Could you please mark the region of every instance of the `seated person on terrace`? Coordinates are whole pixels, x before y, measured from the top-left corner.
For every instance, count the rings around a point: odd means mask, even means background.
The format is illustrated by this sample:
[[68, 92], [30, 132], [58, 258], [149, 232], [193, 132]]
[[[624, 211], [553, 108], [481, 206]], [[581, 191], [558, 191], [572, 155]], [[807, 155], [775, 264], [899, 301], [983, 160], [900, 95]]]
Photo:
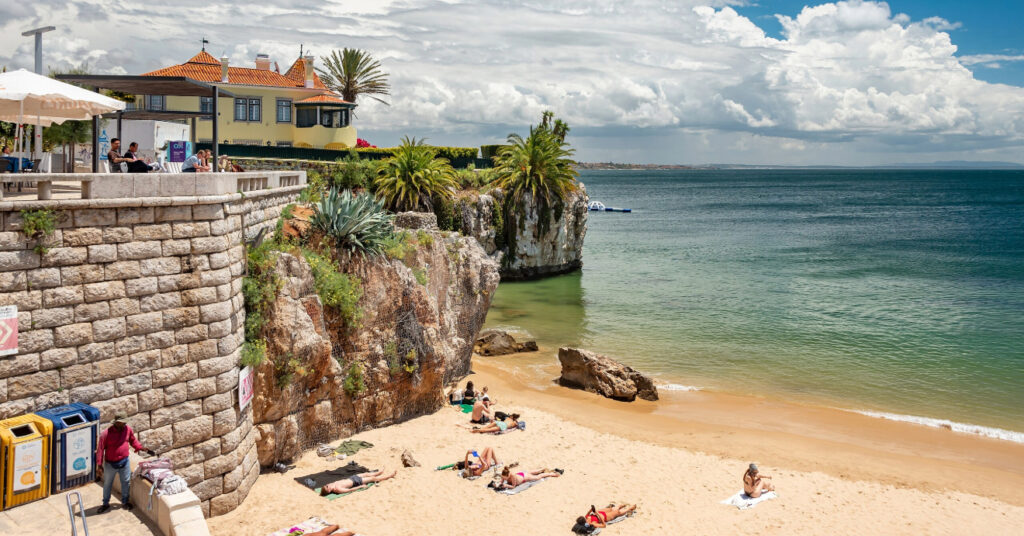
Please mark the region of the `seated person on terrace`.
[[134, 161], [134, 158], [120, 156], [119, 150], [121, 146], [121, 142], [119, 138], [113, 138], [111, 141], [110, 149], [107, 154], [108, 165], [111, 173], [119, 173], [122, 171], [121, 167], [121, 163], [124, 163], [129, 166], [129, 171], [131, 171], [130, 167], [130, 163]]
[[[460, 474], [463, 478], [468, 478], [476, 476], [480, 476], [486, 471], [498, 464], [495, 452], [492, 447], [486, 447], [479, 453], [474, 450], [466, 451], [465, 461], [456, 463], [456, 468], [462, 471]], [[470, 456], [476, 457], [477, 462], [470, 462]]]
[[396, 477], [397, 471], [393, 471], [390, 475], [383, 476], [383, 470], [377, 470], [359, 474], [327, 484], [322, 487], [320, 493], [322, 497], [331, 494], [340, 494], [347, 493], [361, 489], [372, 483], [379, 482]]
[[11, 154], [12, 152], [9, 146], [4, 145], [0, 154], [0, 172], [13, 172], [15, 168], [14, 162], [14, 158]]
[[128, 151], [124, 154], [124, 158], [128, 159], [127, 168], [128, 173], [147, 173], [154, 169], [158, 169], [158, 166], [148, 163], [137, 157], [138, 146], [138, 142], [130, 142]]
[[181, 172], [208, 172], [211, 170], [210, 166], [205, 164], [205, 158], [206, 150], [199, 150], [193, 155], [186, 159], [182, 166]]

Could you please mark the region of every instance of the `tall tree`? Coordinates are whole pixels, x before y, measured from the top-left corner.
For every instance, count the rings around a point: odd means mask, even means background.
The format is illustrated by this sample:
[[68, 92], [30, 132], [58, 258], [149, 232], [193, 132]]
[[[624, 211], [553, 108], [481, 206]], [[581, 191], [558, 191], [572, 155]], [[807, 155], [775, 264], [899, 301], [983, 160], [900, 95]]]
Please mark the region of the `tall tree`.
[[326, 68], [317, 70], [325, 85], [330, 89], [340, 94], [344, 100], [355, 103], [358, 97], [364, 95], [386, 105], [390, 104], [378, 96], [390, 96], [390, 88], [387, 73], [383, 72], [380, 62], [372, 57], [366, 50], [345, 48], [339, 52], [335, 50], [328, 56], [320, 57]]

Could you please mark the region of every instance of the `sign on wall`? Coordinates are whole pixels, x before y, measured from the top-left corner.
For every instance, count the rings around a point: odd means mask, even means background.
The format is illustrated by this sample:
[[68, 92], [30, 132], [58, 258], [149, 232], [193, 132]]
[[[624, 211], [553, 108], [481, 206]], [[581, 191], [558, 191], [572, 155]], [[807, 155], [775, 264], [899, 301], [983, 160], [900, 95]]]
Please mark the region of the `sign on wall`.
[[0, 356], [14, 355], [18, 353], [18, 321], [17, 306], [0, 306]]
[[92, 465], [92, 427], [86, 427], [68, 432], [64, 436], [65, 469], [67, 478], [71, 478], [83, 475], [88, 474]]
[[13, 491], [18, 492], [32, 489], [41, 485], [41, 476], [43, 445], [43, 439], [19, 443], [14, 446], [13, 475]]
[[188, 154], [188, 142], [184, 141], [170, 141], [168, 146], [169, 156], [169, 162], [184, 162], [187, 158]]
[[254, 372], [252, 368], [248, 366], [242, 368], [239, 374], [238, 392], [239, 394], [239, 409], [242, 410], [250, 403], [254, 395]]

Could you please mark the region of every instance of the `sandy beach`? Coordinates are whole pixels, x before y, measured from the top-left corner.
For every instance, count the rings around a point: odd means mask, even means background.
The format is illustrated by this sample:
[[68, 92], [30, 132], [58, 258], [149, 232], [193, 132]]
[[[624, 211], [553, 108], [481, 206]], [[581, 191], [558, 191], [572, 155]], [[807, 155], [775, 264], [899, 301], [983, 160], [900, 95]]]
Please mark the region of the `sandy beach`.
[[[866, 531], [885, 534], [1017, 534], [1024, 521], [1024, 504], [1014, 492], [1024, 486], [1024, 446], [819, 408], [793, 406], [767, 401], [752, 409], [750, 400], [708, 393], [665, 393], [670, 398], [688, 396], [690, 411], [663, 412], [659, 407], [679, 408], [678, 401], [624, 404], [553, 386], [540, 388], [519, 380], [504, 361], [475, 358], [473, 379], [477, 386], [488, 385], [501, 410], [521, 412], [528, 429], [499, 436], [476, 435], [461, 427], [469, 418], [451, 407], [401, 424], [354, 435], [376, 445], [338, 463], [307, 452], [287, 474], [262, 474], [245, 503], [232, 513], [209, 520], [213, 534], [265, 534], [315, 515], [368, 535], [456, 534], [501, 535], [568, 534], [573, 520], [591, 506], [616, 501], [639, 503], [639, 515], [603, 530], [605, 534], [730, 534], [753, 531], [782, 534], [836, 534]], [[478, 449], [494, 446], [502, 463], [518, 462], [523, 469], [559, 467], [566, 470], [564, 477], [547, 480], [515, 496], [499, 495], [486, 488], [487, 480], [465, 481], [451, 471], [435, 471], [434, 467], [460, 460], [467, 449]], [[331, 502], [303, 488], [293, 478], [342, 465], [352, 459], [370, 468], [399, 469], [397, 478]], [[780, 497], [744, 511], [719, 503], [740, 489], [740, 476], [749, 461], [759, 462], [763, 473], [775, 476]], [[398, 457], [407, 448], [423, 466], [403, 470]]]

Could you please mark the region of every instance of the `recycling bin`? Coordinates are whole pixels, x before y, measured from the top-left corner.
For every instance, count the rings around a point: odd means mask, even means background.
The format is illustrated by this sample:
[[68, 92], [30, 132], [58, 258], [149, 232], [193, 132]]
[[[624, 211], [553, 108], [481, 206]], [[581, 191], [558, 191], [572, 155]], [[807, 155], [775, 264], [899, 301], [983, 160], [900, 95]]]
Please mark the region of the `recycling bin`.
[[3, 486], [2, 509], [8, 509], [23, 504], [48, 497], [49, 493], [50, 451], [52, 435], [52, 424], [49, 420], [34, 414], [29, 414], [0, 421], [0, 450], [4, 459], [2, 480]]
[[36, 415], [51, 421], [53, 430], [52, 439], [50, 473], [50, 493], [55, 493], [92, 482], [95, 478], [95, 467], [94, 458], [96, 450], [100, 417], [100, 410], [87, 404], [77, 402], [37, 412]]

